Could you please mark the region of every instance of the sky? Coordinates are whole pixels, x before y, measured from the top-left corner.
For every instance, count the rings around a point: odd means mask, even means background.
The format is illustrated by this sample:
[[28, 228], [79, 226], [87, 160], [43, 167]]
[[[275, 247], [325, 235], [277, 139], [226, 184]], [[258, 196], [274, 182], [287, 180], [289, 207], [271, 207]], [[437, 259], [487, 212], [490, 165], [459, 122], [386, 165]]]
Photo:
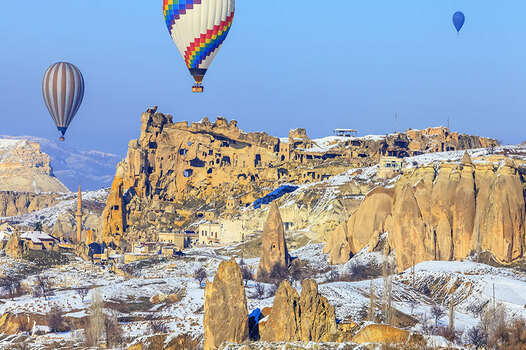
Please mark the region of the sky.
[[[60, 60], [74, 63], [83, 73], [86, 85], [84, 102], [66, 136], [68, 145], [78, 149], [107, 151], [125, 156], [129, 141], [140, 136], [140, 114], [156, 104], [160, 112], [173, 115], [175, 120], [197, 121], [206, 116], [213, 121], [218, 116], [238, 120], [238, 126], [245, 131], [265, 131], [274, 136], [287, 136], [289, 129], [304, 127], [311, 138], [327, 136], [336, 128], [355, 128], [359, 135], [384, 134], [395, 131], [394, 114], [398, 114], [398, 130], [418, 129], [450, 123], [451, 130], [496, 138], [507, 145], [526, 141], [526, 46], [523, 41], [526, 36], [526, 0], [443, 0], [439, 1], [345, 0], [334, 1], [292, 0], [272, 2], [248, 0], [237, 0], [234, 23], [229, 35], [206, 76], [204, 94], [191, 94], [193, 81], [168, 33], [162, 14], [162, 0], [94, 1], [66, 0], [2, 0], [0, 27], [0, 105], [2, 125], [0, 134], [29, 135], [56, 139], [59, 135], [41, 97], [41, 79], [47, 67]], [[466, 22], [459, 37], [452, 23], [452, 14], [459, 9], [466, 14]]]

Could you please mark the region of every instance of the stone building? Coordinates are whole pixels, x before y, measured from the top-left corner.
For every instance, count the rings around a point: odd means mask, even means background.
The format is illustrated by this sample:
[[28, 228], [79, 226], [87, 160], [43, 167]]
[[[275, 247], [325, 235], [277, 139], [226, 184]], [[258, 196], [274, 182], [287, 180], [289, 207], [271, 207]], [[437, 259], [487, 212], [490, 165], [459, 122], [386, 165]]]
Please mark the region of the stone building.
[[58, 244], [58, 240], [54, 237], [46, 233], [42, 232], [26, 232], [21, 234], [20, 238], [23, 246], [30, 250], [52, 250]]

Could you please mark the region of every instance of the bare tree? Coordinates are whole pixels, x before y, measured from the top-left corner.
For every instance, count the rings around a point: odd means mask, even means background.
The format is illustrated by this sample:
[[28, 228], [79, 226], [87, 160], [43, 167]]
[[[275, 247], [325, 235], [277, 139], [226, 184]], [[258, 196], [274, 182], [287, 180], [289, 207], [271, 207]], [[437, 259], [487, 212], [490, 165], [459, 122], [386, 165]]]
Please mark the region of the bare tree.
[[91, 304], [89, 308], [88, 314], [88, 318], [86, 324], [85, 330], [86, 346], [99, 346], [103, 340], [103, 338], [105, 331], [105, 316], [103, 311], [104, 305], [102, 298], [98, 292], [94, 292], [93, 295]]
[[46, 301], [49, 296], [53, 295], [52, 288], [52, 284], [51, 279], [47, 276], [41, 274], [36, 277], [36, 283], [34, 289], [34, 295], [37, 297], [43, 297]]
[[438, 304], [434, 304], [431, 309], [431, 315], [434, 317], [435, 321], [435, 327], [438, 327], [439, 320], [445, 315], [445, 311], [442, 306]]
[[265, 286], [261, 283], [257, 282], [255, 286], [253, 297], [259, 299], [263, 299], [265, 295]]
[[282, 281], [287, 279], [289, 276], [287, 267], [280, 264], [277, 264], [273, 266], [273, 267], [270, 274], [270, 281], [274, 284], [279, 286], [279, 285]]
[[201, 288], [203, 288], [202, 286], [204, 281], [208, 278], [208, 275], [206, 271], [203, 267], [199, 267], [194, 273], [194, 277], [196, 281], [198, 281], [199, 284]]
[[469, 329], [467, 333], [467, 337], [470, 344], [475, 346], [476, 349], [481, 349], [485, 347], [486, 343], [486, 335], [480, 325], [474, 327]]
[[84, 304], [84, 302], [85, 298], [89, 292], [89, 288], [87, 287], [80, 287], [75, 290], [77, 294], [78, 294]]
[[417, 303], [415, 299], [411, 298], [408, 301], [409, 305], [411, 309], [411, 315], [415, 314], [414, 313], [414, 309], [416, 308]]
[[375, 297], [374, 282], [371, 278], [369, 299], [369, 305], [367, 317], [367, 320], [373, 322], [375, 321]]
[[106, 335], [106, 344], [108, 348], [110, 347], [112, 348], [122, 343], [123, 338], [122, 335], [122, 330], [117, 318], [115, 314], [112, 313], [111, 315], [105, 317], [104, 322], [104, 328]]
[[335, 268], [331, 268], [329, 272], [328, 278], [327, 281], [329, 282], [333, 282], [337, 281], [340, 277], [340, 275], [338, 271]]
[[20, 295], [21, 289], [21, 285], [20, 280], [18, 277], [7, 275], [7, 276], [1, 279], [0, 282], [0, 286], [5, 293], [8, 294], [11, 299], [14, 300], [14, 297]]
[[450, 297], [449, 312], [449, 330], [451, 334], [454, 334], [455, 332], [455, 326], [454, 321], [455, 317], [454, 302], [454, 296], [452, 293]]
[[242, 275], [245, 282], [245, 286], [246, 286], [249, 280], [253, 280], [254, 278], [253, 273], [250, 267], [245, 264], [241, 266]]
[[64, 316], [64, 312], [62, 308], [58, 305], [53, 305], [55, 306], [52, 306], [47, 316], [47, 320], [48, 326], [54, 333], [62, 332], [66, 330]]
[[382, 269], [382, 275], [384, 284], [383, 293], [383, 303], [384, 321], [387, 325], [392, 323], [392, 270], [393, 268], [390, 255], [385, 257]]

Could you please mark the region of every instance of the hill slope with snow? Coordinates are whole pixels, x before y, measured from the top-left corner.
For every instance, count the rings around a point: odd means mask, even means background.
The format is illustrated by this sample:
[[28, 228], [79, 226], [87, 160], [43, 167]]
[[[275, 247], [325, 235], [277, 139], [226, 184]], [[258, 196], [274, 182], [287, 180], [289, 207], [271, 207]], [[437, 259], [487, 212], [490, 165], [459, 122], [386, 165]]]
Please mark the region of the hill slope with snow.
[[80, 151], [54, 141], [42, 138], [30, 136], [18, 136], [0, 135], [0, 139], [19, 140], [30, 140], [39, 144], [43, 153], [49, 154], [54, 175], [73, 192], [78, 188], [79, 182], [82, 186], [83, 190], [96, 190], [111, 186], [112, 181], [115, 174], [116, 166], [121, 159], [118, 155], [96, 151]]

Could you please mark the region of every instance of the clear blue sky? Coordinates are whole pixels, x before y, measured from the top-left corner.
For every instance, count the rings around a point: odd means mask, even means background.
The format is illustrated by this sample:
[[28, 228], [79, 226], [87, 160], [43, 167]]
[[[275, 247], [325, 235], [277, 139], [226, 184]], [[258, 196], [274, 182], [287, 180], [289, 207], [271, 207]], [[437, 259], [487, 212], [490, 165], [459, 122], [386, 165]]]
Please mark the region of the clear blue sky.
[[[394, 112], [399, 114], [399, 129], [445, 125], [449, 116], [453, 130], [495, 137], [507, 143], [517, 143], [526, 140], [526, 21], [526, 0], [514, 0], [368, 1], [274, 1], [271, 6], [266, 1], [238, 0], [235, 20], [231, 32], [205, 79], [206, 93], [201, 95], [191, 94], [192, 80], [162, 21], [162, 0], [96, 1], [62, 0], [3, 0], [1, 8], [0, 103], [3, 133], [14, 135], [31, 135], [52, 138], [59, 137], [41, 98], [41, 78], [47, 67], [57, 61], [71, 61], [82, 70], [86, 83], [85, 101], [67, 135], [69, 145], [81, 149], [97, 149], [125, 155], [129, 140], [139, 136], [139, 115], [150, 106], [158, 105], [161, 112], [172, 114], [175, 120], [199, 120], [205, 115], [212, 119], [219, 115], [238, 120], [238, 125], [245, 131], [266, 131], [275, 136], [286, 136], [290, 128], [305, 127], [311, 137], [328, 136], [333, 128], [357, 128], [360, 134], [384, 134], [394, 130]], [[452, 13], [461, 9], [466, 15], [466, 24], [459, 38], [452, 24]]]

